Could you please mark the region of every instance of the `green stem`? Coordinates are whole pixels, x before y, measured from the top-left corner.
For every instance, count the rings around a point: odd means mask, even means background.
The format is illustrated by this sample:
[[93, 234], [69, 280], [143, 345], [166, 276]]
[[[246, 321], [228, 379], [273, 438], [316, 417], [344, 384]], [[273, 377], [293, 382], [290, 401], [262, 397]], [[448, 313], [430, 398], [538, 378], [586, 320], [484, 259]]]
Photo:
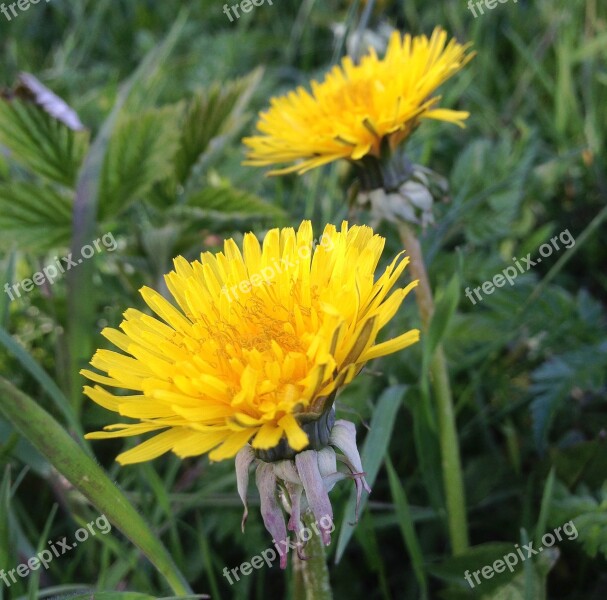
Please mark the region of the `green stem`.
[[[313, 533], [304, 550], [307, 560], [301, 560], [295, 553], [294, 558], [294, 592], [293, 597], [299, 600], [332, 600], [333, 597], [330, 584], [328, 568], [326, 563], [325, 548], [319, 535], [315, 532], [314, 527], [318, 528], [314, 516], [309, 510], [302, 515], [303, 526]], [[301, 586], [302, 581], [306, 593], [302, 593]]]
[[299, 559], [295, 553], [293, 561], [293, 581], [292, 600], [306, 600], [306, 588], [303, 571], [304, 567], [304, 561]]
[[[460, 554], [466, 550], [469, 544], [466, 514], [466, 505], [456, 423], [446, 360], [441, 344], [438, 344], [430, 366], [430, 373], [436, 399], [437, 407], [443, 482], [445, 488], [448, 524], [452, 550], [455, 555]], [[420, 280], [415, 292], [421, 319], [423, 332], [427, 332], [434, 310], [434, 301], [419, 241], [410, 226], [401, 222], [398, 227], [402, 242], [410, 259], [410, 270], [413, 278]]]

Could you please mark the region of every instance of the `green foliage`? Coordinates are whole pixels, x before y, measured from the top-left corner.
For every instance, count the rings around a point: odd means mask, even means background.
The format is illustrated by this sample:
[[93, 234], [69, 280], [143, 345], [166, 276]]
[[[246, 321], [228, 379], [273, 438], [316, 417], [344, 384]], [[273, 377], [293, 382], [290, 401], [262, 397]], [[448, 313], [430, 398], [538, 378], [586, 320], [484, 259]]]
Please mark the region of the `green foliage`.
[[570, 492], [564, 484], [557, 482], [555, 496], [551, 508], [551, 521], [556, 524], [573, 523], [576, 533], [571, 535], [570, 539], [576, 539], [582, 546], [584, 550], [590, 557], [595, 558], [601, 553], [607, 560], [607, 480], [595, 494], [585, 485], [581, 485], [574, 493]]
[[217, 159], [221, 151], [242, 128], [247, 119], [244, 111], [262, 75], [262, 71], [258, 70], [248, 77], [221, 85], [217, 83], [206, 89], [198, 91], [190, 101], [180, 124], [179, 148], [175, 156], [175, 178], [178, 185], [186, 186], [193, 174], [194, 170], [209, 166], [213, 158]]
[[18, 99], [8, 100], [0, 98], [0, 143], [10, 150], [15, 160], [39, 176], [49, 180], [69, 187], [73, 185], [88, 145], [88, 131], [74, 131], [50, 115], [42, 108], [32, 103]]
[[[360, 453], [362, 462], [365, 466], [365, 477], [369, 486], [372, 487], [378, 474], [395, 422], [400, 402], [407, 389], [402, 386], [394, 386], [386, 389], [380, 398], [374, 410], [370, 426], [370, 432]], [[340, 535], [337, 543], [336, 556], [336, 563], [340, 560], [353, 533], [352, 527], [347, 524], [352, 523], [352, 515], [357, 516], [356, 505], [357, 507], [356, 491], [352, 490], [345, 508]], [[362, 511], [366, 503], [366, 497], [363, 498], [357, 511]]]
[[102, 171], [99, 198], [99, 217], [103, 220], [115, 215], [126, 209], [133, 200], [144, 199], [155, 183], [171, 175], [171, 159], [177, 150], [179, 130], [178, 126], [179, 114], [176, 106], [160, 109], [151, 109], [141, 114], [124, 116], [117, 122], [108, 145]]
[[531, 374], [532, 382], [530, 390], [534, 398], [531, 407], [534, 423], [534, 432], [536, 442], [540, 448], [544, 447], [549, 427], [557, 410], [566, 399], [571, 398], [574, 389], [578, 392], [592, 392], [597, 393], [606, 385], [607, 361], [607, 342], [603, 342], [596, 345], [586, 347], [554, 357], [539, 367]]
[[282, 210], [266, 202], [254, 194], [243, 190], [237, 190], [228, 185], [211, 185], [192, 195], [187, 200], [186, 207], [205, 212], [212, 211], [230, 215], [234, 214], [244, 216], [261, 216], [278, 218], [284, 214]]
[[[606, 6], [599, 1], [541, 0], [500, 4], [475, 20], [463, 3], [311, 1], [287, 0], [262, 5], [232, 24], [213, 0], [199, 0], [178, 17], [174, 4], [152, 0], [129, 1], [41, 2], [9, 21], [0, 15], [1, 81], [14, 82], [21, 71], [33, 72], [76, 111], [89, 130], [74, 132], [31, 102], [0, 98], [0, 286], [30, 276], [51, 260], [111, 231], [119, 245], [115, 252], [102, 252], [48, 288], [37, 288], [13, 301], [0, 289], [0, 372], [82, 444], [84, 454], [94, 453], [108, 478], [117, 485], [196, 591], [238, 600], [287, 596], [292, 573], [263, 568], [230, 587], [221, 570], [238, 566], [270, 545], [252, 493], [246, 535], [240, 532], [241, 508], [231, 464], [165, 456], [148, 465], [120, 468], [113, 462], [124, 442], [89, 445], [80, 434], [108, 424], [107, 413], [89, 401], [77, 410], [82, 382], [77, 369], [103, 341], [98, 330], [119, 324], [126, 307], [145, 308], [138, 291], [144, 284], [164, 291], [163, 277], [178, 254], [191, 258], [220, 249], [224, 238], [312, 219], [316, 231], [328, 222], [364, 221], [367, 215], [349, 212], [345, 202], [353, 174], [343, 162], [297, 177], [266, 178], [262, 169], [245, 168], [240, 137], [252, 133], [252, 116], [268, 107], [269, 98], [322, 77], [352, 42], [363, 16], [374, 35], [386, 24], [417, 34], [440, 24], [462, 41], [472, 41], [477, 55], [463, 72], [441, 88], [442, 105], [471, 112], [465, 129], [424, 121], [406, 147], [409, 158], [449, 178], [449, 193], [435, 204], [436, 225], [419, 234], [438, 305], [431, 331], [416, 347], [370, 364], [338, 397], [338, 416], [355, 421], [371, 496], [363, 499], [360, 524], [353, 528], [355, 495], [344, 481], [330, 494], [338, 521], [331, 550], [340, 560], [330, 566], [335, 597], [371, 600], [419, 598], [426, 584], [428, 598], [555, 599], [601, 598], [605, 587], [607, 474], [605, 453], [607, 345], [604, 158], [607, 148]], [[62, 539], [99, 515], [85, 495], [59, 473], [66, 471], [3, 417], [0, 421], [0, 568], [12, 569], [53, 540]], [[76, 594], [111, 600], [164, 597], [171, 593], [158, 571], [143, 560], [139, 548], [115, 530], [56, 559], [49, 569], [7, 588], [0, 582], [0, 600]], [[451, 375], [465, 479], [472, 547], [459, 557], [449, 557], [436, 416], [428, 379], [420, 376], [438, 342], [443, 345]], [[580, 535], [524, 562], [517, 571], [470, 589], [463, 572], [480, 569], [526, 541], [525, 530], [537, 537], [572, 520]], [[463, 292], [481, 285], [567, 228], [576, 245], [557, 252], [473, 305]], [[391, 324], [385, 340], [420, 324], [411, 294]], [[377, 228], [386, 238], [386, 258], [403, 250], [396, 231], [383, 223]], [[24, 427], [35, 424], [35, 409], [23, 414]], [[39, 443], [51, 434], [46, 430], [30, 437]]]
[[[475, 245], [502, 239], [514, 233], [524, 234], [529, 232], [530, 221], [527, 214], [528, 210], [524, 205], [525, 192], [530, 180], [532, 167], [537, 158], [537, 142], [528, 134], [515, 141], [508, 137], [495, 141], [488, 139], [474, 139], [459, 155], [452, 169], [451, 185], [458, 195], [454, 209], [458, 211], [458, 218], [467, 220], [466, 235], [468, 240]], [[487, 173], [491, 173], [491, 179], [487, 180]]]
[[48, 185], [19, 182], [0, 184], [0, 224], [1, 244], [6, 248], [12, 245], [35, 252], [42, 252], [69, 245], [72, 223], [72, 200], [63, 190]]
[[[91, 504], [120, 529], [148, 558], [164, 576], [175, 593], [182, 594], [190, 591], [188, 585], [173, 563], [170, 556], [146, 523], [119, 490], [98, 466], [54, 419], [34, 402], [31, 398], [20, 392], [4, 379], [0, 379], [0, 390], [2, 399], [0, 410], [3, 414], [28, 441], [77, 489], [87, 497]], [[48, 537], [48, 528], [44, 529], [41, 537], [42, 541]]]

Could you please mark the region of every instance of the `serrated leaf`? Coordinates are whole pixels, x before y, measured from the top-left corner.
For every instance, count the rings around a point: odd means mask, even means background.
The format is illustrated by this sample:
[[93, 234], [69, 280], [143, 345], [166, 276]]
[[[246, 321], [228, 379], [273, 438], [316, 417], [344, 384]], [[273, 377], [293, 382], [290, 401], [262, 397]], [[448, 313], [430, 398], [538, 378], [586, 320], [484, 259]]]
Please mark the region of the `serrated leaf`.
[[534, 395], [534, 399], [531, 405], [535, 441], [540, 451], [544, 448], [550, 425], [560, 405], [571, 392], [574, 387], [584, 389], [599, 390], [604, 385], [607, 362], [607, 341], [594, 346], [587, 346], [571, 352], [553, 358], [536, 369], [533, 373], [531, 391]]
[[[545, 577], [555, 563], [559, 554], [557, 548], [544, 547], [542, 554], [522, 561], [514, 544], [502, 542], [490, 542], [471, 547], [463, 553], [449, 558], [437, 565], [428, 565], [428, 571], [435, 576], [468, 592], [470, 598], [481, 598], [485, 600], [525, 600], [529, 597], [525, 595], [526, 587], [530, 585], [535, 595], [531, 596], [534, 600], [544, 598]], [[483, 577], [482, 570], [491, 566], [491, 572], [486, 570], [487, 577]], [[508, 567], [505, 558], [509, 555], [513, 556], [509, 560], [512, 567]], [[502, 572], [495, 571], [496, 566]]]
[[175, 157], [175, 178], [182, 187], [186, 185], [196, 165], [203, 161], [208, 163], [209, 154], [215, 153], [223, 147], [228, 140], [237, 133], [245, 121], [243, 112], [261, 77], [262, 72], [259, 68], [249, 76], [236, 81], [213, 85], [207, 89], [200, 90], [189, 103], [180, 127], [179, 147]]
[[[488, 580], [483, 578], [479, 575], [479, 583], [475, 580], [472, 568], [468, 569], [473, 588], [460, 574], [459, 578], [454, 574], [454, 578], [450, 578], [452, 585], [441, 592], [441, 597], [445, 600], [469, 600], [473, 598], [480, 600], [541, 600], [546, 598], [546, 575], [555, 563], [558, 557], [558, 550], [548, 547], [541, 558], [533, 563], [529, 561], [525, 562], [525, 569], [513, 575], [506, 571], [510, 580], [502, 584], [503, 579], [492, 578]], [[477, 547], [482, 551], [493, 543]], [[479, 567], [490, 564], [489, 560], [485, 563], [478, 563]]]
[[71, 217], [72, 211], [72, 199], [58, 189], [45, 185], [19, 182], [8, 184], [0, 184], [0, 240], [3, 246], [15, 245], [18, 249], [25, 250], [44, 251], [69, 244], [72, 227]]
[[80, 131], [85, 129], [76, 112], [61, 98], [44, 85], [34, 76], [28, 73], [22, 72], [19, 76], [18, 84], [13, 93], [8, 95], [19, 97], [27, 101], [31, 101], [42, 109], [48, 114], [74, 131]]
[[123, 116], [118, 122], [112, 134], [107, 150], [103, 166], [100, 184], [99, 209], [99, 218], [103, 219], [118, 213], [132, 201], [145, 196], [155, 183], [169, 176], [171, 172], [171, 161], [177, 149], [177, 120], [180, 108], [176, 105], [160, 109], [151, 109], [139, 115]]
[[[515, 551], [512, 543], [502, 542], [490, 542], [471, 547], [464, 552], [455, 556], [450, 557], [438, 564], [429, 565], [428, 570], [431, 574], [445, 581], [470, 587], [470, 584], [466, 582], [465, 575], [467, 571], [474, 572], [487, 565], [491, 565], [497, 560]], [[514, 571], [510, 572], [508, 568], [502, 573], [497, 573], [491, 582], [485, 582], [488, 587], [497, 587], [501, 584], [508, 582], [521, 567], [520, 564], [513, 567]]]
[[85, 131], [75, 131], [50, 115], [42, 108], [33, 103], [17, 99], [10, 100], [0, 99], [0, 143], [10, 150], [14, 159], [38, 175], [54, 182], [73, 187], [78, 172], [89, 144], [89, 133]]
[[569, 526], [569, 532], [564, 532], [569, 540], [577, 540], [582, 546], [584, 550], [591, 558], [595, 558], [600, 553], [607, 559], [607, 481], [598, 492], [593, 494], [583, 485], [575, 493], [571, 493], [560, 481], [555, 486], [554, 499], [551, 508], [551, 523], [556, 524], [564, 528], [564, 524]]
[[283, 216], [284, 212], [280, 208], [268, 203], [256, 195], [246, 191], [235, 189], [228, 185], [223, 185], [219, 186], [209, 186], [194, 194], [188, 198], [186, 206], [194, 207], [208, 211], [218, 212], [232, 215], [278, 217]]
[[524, 564], [529, 567], [529, 575], [524, 572], [518, 574], [507, 584], [498, 588], [491, 592], [482, 596], [482, 600], [538, 600], [546, 598], [546, 575], [558, 559], [558, 550], [554, 548], [547, 548], [540, 560], [533, 564], [528, 562]]

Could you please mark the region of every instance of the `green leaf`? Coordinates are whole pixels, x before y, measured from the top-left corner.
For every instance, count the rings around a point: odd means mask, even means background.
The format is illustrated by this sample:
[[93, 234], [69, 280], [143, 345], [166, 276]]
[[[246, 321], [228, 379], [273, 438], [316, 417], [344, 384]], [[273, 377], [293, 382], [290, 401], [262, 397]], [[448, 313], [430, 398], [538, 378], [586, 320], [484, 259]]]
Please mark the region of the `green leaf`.
[[0, 99], [0, 143], [10, 150], [14, 159], [38, 175], [54, 182], [73, 187], [89, 143], [89, 133], [85, 131], [74, 131], [58, 120], [46, 113], [44, 109], [30, 102], [17, 99], [10, 100]]
[[[10, 561], [11, 555], [10, 550], [11, 546], [10, 541], [10, 528], [9, 524], [10, 514], [11, 488], [11, 472], [10, 465], [6, 465], [0, 486], [0, 570], [10, 568]], [[2, 596], [2, 590], [0, 585], [0, 599]]]
[[482, 600], [539, 600], [547, 598], [546, 580], [548, 572], [550, 571], [558, 559], [558, 551], [554, 548], [546, 548], [542, 555], [536, 561], [532, 562], [528, 559], [524, 564], [525, 568], [524, 571], [518, 574], [508, 583], [482, 596]]
[[[13, 282], [15, 273], [17, 253], [13, 248], [7, 255], [5, 259], [6, 263], [6, 269], [3, 274], [4, 281], [9, 282]], [[0, 327], [5, 327], [8, 323], [10, 311], [9, 312], [9, 307], [11, 300], [9, 294], [3, 294], [0, 298]]]
[[[38, 555], [45, 549], [47, 549], [47, 545], [51, 528], [56, 516], [58, 505], [54, 503], [45, 521], [44, 527], [40, 533], [35, 553]], [[36, 570], [36, 572], [30, 574], [28, 582], [28, 594], [29, 600], [36, 600], [38, 596], [37, 592], [39, 587], [39, 583], [41, 574], [41, 570]]]
[[21, 436], [14, 429], [11, 423], [1, 419], [0, 424], [0, 438], [3, 442], [0, 446], [0, 461], [15, 460], [23, 464], [26, 471], [35, 474], [42, 479], [47, 480], [53, 476], [53, 468], [28, 441]]
[[424, 338], [423, 357], [423, 373], [427, 372], [433, 354], [437, 347], [440, 343], [451, 321], [459, 302], [461, 285], [459, 274], [455, 273], [452, 277], [439, 300], [437, 301], [427, 334]]
[[388, 474], [391, 493], [395, 506], [397, 516], [402, 535], [412, 563], [413, 569], [421, 591], [420, 597], [425, 600], [428, 596], [428, 588], [425, 570], [423, 562], [423, 555], [414, 525], [406, 493], [401, 483], [389, 457], [387, 455], [385, 463]]
[[564, 529], [566, 524], [568, 532], [562, 531], [568, 540], [578, 539], [586, 553], [593, 559], [600, 553], [607, 559], [607, 482], [603, 483], [602, 487], [597, 493], [593, 493], [584, 486], [580, 486], [576, 493], [571, 493], [562, 483], [558, 482], [555, 485], [555, 492], [550, 515], [550, 522]]
[[[498, 542], [490, 542], [471, 547], [463, 553], [449, 558], [437, 565], [428, 566], [428, 572], [452, 585], [449, 592], [445, 594], [445, 598], [478, 598], [484, 600], [530, 600], [540, 600], [545, 598], [545, 582], [547, 574], [554, 565], [559, 556], [558, 549], [551, 547], [545, 547], [540, 555], [527, 558], [523, 561], [520, 557], [514, 544]], [[523, 537], [520, 544], [526, 544], [529, 540]], [[467, 595], [460, 594], [455, 590], [465, 590]], [[527, 551], [520, 550], [525, 557]], [[495, 566], [501, 571], [497, 573]], [[496, 565], [496, 561], [502, 561]], [[485, 575], [481, 572], [485, 569]]]
[[92, 593], [80, 594], [74, 595], [70, 595], [70, 600], [91, 600], [92, 596], [96, 600], [156, 600], [156, 597], [146, 594], [134, 592], [96, 592]]
[[440, 511], [444, 505], [444, 499], [441, 474], [441, 463], [440, 448], [436, 418], [429, 393], [420, 388], [420, 397], [411, 397], [406, 405], [411, 411], [413, 423], [412, 433], [415, 446], [416, 455], [422, 477], [432, 505], [435, 510]]
[[119, 120], [112, 134], [106, 153], [100, 184], [99, 209], [99, 218], [104, 219], [119, 213], [133, 200], [144, 197], [155, 183], [169, 176], [171, 172], [171, 160], [177, 150], [178, 129], [177, 123], [180, 106], [175, 105], [159, 109], [151, 109], [141, 114], [125, 116]]
[[[180, 37], [187, 21], [187, 11], [181, 11], [162, 43], [155, 46], [145, 57], [131, 77], [123, 84], [110, 114], [105, 120], [86, 157], [78, 178], [74, 203], [73, 234], [71, 248], [73, 254], [78, 255], [84, 245], [94, 238], [97, 227], [97, 217], [102, 173], [109, 142], [120, 114], [131, 93], [153, 78], [167, 59]], [[67, 332], [69, 360], [69, 393], [70, 399], [78, 414], [83, 397], [81, 383], [76, 375], [91, 357], [93, 347], [91, 333], [95, 328], [95, 302], [81, 302], [91, 291], [94, 274], [94, 259], [83, 262], [81, 268], [70, 271], [67, 279], [68, 287], [68, 306], [70, 317]]]
[[[435, 565], [428, 565], [428, 571], [434, 576], [468, 590], [475, 590], [474, 597], [479, 597], [481, 593], [485, 593], [506, 584], [514, 578], [517, 572], [522, 571], [522, 567], [519, 559], [518, 564], [512, 566], [513, 572], [506, 567], [503, 573], [495, 573], [491, 579], [485, 579], [478, 575], [480, 586], [474, 578], [474, 574], [486, 566], [491, 566], [498, 560], [502, 560], [506, 555], [514, 553], [516, 558], [516, 550], [512, 543], [492, 542], [471, 547], [464, 552]], [[472, 583], [467, 582], [466, 574], [468, 574]], [[511, 559], [512, 564], [515, 559]]]
[[376, 533], [374, 520], [370, 513], [366, 512], [360, 515], [360, 520], [354, 532], [355, 538], [360, 545], [365, 555], [366, 561], [371, 571], [377, 574], [382, 594], [384, 600], [391, 600], [391, 596], [389, 590], [388, 579], [381, 549]]
[[535, 534], [535, 545], [541, 545], [541, 538], [545, 531], [550, 507], [552, 501], [554, 489], [555, 475], [555, 467], [552, 467], [545, 484], [540, 507], [540, 515], [539, 513]]
[[69, 245], [72, 226], [71, 219], [72, 199], [57, 189], [50, 186], [20, 182], [16, 182], [9, 184], [0, 184], [0, 239], [3, 246], [15, 245], [18, 249], [41, 252]]
[[204, 594], [190, 595], [184, 595], [160, 598], [146, 594], [134, 592], [94, 592], [94, 594], [89, 593], [76, 595], [70, 595], [70, 600], [91, 600], [94, 596], [94, 600], [196, 600], [210, 598], [210, 596]]
[[67, 424], [76, 434], [82, 447], [90, 453], [90, 449], [86, 444], [82, 438], [84, 434], [80, 423], [76, 418], [67, 398], [53, 380], [46, 372], [18, 342], [4, 329], [0, 326], [0, 345], [4, 346], [17, 360], [26, 372], [27, 372], [33, 377], [63, 415]]
[[51, 464], [129, 539], [145, 554], [158, 571], [166, 580], [176, 594], [192, 593], [187, 582], [160, 541], [134, 507], [91, 457], [85, 454], [79, 446], [61, 426], [43, 409], [32, 399], [17, 389], [4, 378], [0, 378], [0, 412], [48, 459]]
[[208, 166], [211, 156], [217, 154], [240, 129], [246, 120], [243, 112], [263, 73], [262, 69], [258, 69], [249, 76], [235, 81], [221, 84], [217, 83], [206, 89], [200, 90], [189, 103], [180, 127], [179, 149], [175, 156], [175, 170], [177, 183], [185, 187], [195, 167]]
[[[388, 388], [382, 393], [373, 412], [369, 432], [366, 438], [361, 454], [361, 459], [367, 482], [369, 486], [373, 486], [389, 445], [396, 416], [401, 405], [403, 395], [408, 388], [403, 385], [396, 385]], [[353, 532], [353, 527], [349, 524], [356, 508], [356, 492], [353, 488], [346, 506], [340, 529], [340, 533], [336, 550], [335, 563], [339, 562], [348, 544]], [[360, 504], [359, 513], [363, 510], [367, 502], [367, 495], [363, 494]]]
[[592, 487], [599, 487], [607, 478], [607, 465], [604, 459], [604, 442], [599, 438], [591, 441], [580, 442], [564, 447], [553, 446], [549, 448], [549, 452], [546, 458], [547, 462], [555, 467], [558, 478], [570, 487], [581, 481]]
[[234, 215], [253, 216], [278, 217], [284, 216], [284, 212], [280, 208], [268, 203], [256, 195], [246, 191], [235, 189], [228, 185], [220, 185], [207, 187], [189, 197], [186, 206], [193, 207], [206, 211], [211, 211]]
[[598, 344], [585, 346], [552, 358], [538, 367], [532, 374], [532, 380], [531, 391], [534, 397], [531, 408], [535, 441], [540, 450], [544, 449], [550, 425], [558, 409], [574, 388], [583, 390], [588, 389], [598, 392], [605, 385], [607, 362], [607, 341]]

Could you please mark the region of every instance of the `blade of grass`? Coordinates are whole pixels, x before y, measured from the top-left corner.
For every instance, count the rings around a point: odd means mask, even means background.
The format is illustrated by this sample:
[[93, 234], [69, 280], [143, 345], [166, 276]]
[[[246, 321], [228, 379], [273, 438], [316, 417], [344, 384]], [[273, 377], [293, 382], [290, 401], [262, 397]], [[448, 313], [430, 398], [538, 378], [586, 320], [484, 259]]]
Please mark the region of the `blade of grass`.
[[541, 544], [541, 539], [544, 534], [552, 500], [555, 480], [555, 467], [553, 466], [549, 474], [544, 487], [538, 520], [535, 533], [535, 544], [540, 547]]
[[[370, 487], [373, 486], [388, 447], [397, 413], [401, 405], [403, 395], [408, 388], [403, 385], [395, 385], [386, 389], [380, 397], [374, 410], [369, 432], [361, 453], [361, 457], [366, 479]], [[353, 533], [353, 527], [348, 525], [350, 519], [356, 508], [356, 493], [354, 488], [347, 503], [342, 521], [336, 552], [335, 562], [338, 563], [342, 556]], [[359, 508], [359, 513], [363, 510], [367, 502], [367, 495], [363, 494]]]
[[[211, 557], [212, 551], [209, 545], [207, 536], [203, 535], [198, 536], [200, 544], [203, 562], [210, 588], [211, 593], [213, 598], [219, 598], [221, 597], [216, 576], [213, 567]], [[202, 524], [198, 522], [197, 531], [202, 532]]]
[[77, 419], [67, 398], [53, 380], [46, 372], [14, 338], [4, 329], [0, 326], [0, 344], [4, 346], [17, 360], [21, 365], [38, 383], [65, 418], [66, 422], [69, 427], [77, 436], [80, 445], [88, 454], [92, 456], [90, 448], [83, 438], [84, 434], [80, 423]]
[[43, 409], [37, 403], [6, 380], [0, 377], [0, 411], [38, 450], [69, 481], [134, 544], [144, 553], [176, 594], [192, 594], [187, 582], [160, 541], [134, 507], [97, 464], [88, 456], [82, 450], [63, 428]]
[[[3, 572], [10, 568], [10, 536], [9, 524], [10, 512], [11, 484], [10, 485], [11, 474], [10, 465], [7, 465], [4, 471], [2, 482], [0, 485], [0, 569]], [[4, 600], [4, 586], [0, 586], [0, 600]]]
[[[39, 538], [36, 554], [39, 555], [43, 549], [47, 549], [47, 542], [53, 521], [57, 512], [58, 505], [54, 504], [51, 509]], [[38, 569], [30, 575], [28, 586], [28, 596], [29, 600], [36, 600], [38, 596], [41, 571]]]
[[[523, 563], [524, 577], [524, 600], [546, 600], [543, 598], [537, 598], [534, 593], [535, 572], [532, 560], [530, 560]], [[529, 544], [529, 536], [524, 527], [521, 531], [521, 544], [523, 547]]]
[[[11, 301], [9, 296], [2, 294], [0, 297], [0, 326], [4, 326], [8, 323], [9, 311], [9, 306]], [[10, 284], [12, 282], [15, 270], [16, 256], [16, 251], [11, 251], [8, 257], [6, 270], [4, 280]]]
[[414, 572], [420, 588], [420, 599], [427, 600], [428, 596], [428, 587], [421, 547], [414, 527], [411, 513], [405, 490], [401, 483], [389, 457], [387, 455], [384, 462], [388, 473], [390, 489], [404, 542], [409, 554]]
[[372, 571], [377, 573], [380, 587], [384, 600], [393, 600], [390, 592], [386, 570], [379, 544], [374, 527], [373, 518], [366, 511], [361, 517], [357, 528], [354, 535], [364, 551], [367, 563]]
[[[74, 257], [81, 257], [81, 249], [94, 239], [97, 227], [97, 209], [101, 174], [110, 138], [119, 115], [134, 89], [152, 78], [173, 49], [181, 34], [187, 20], [187, 12], [182, 10], [164, 41], [149, 52], [132, 76], [123, 84], [110, 115], [105, 120], [86, 157], [77, 181], [73, 215], [73, 232], [71, 251]], [[80, 370], [90, 358], [93, 350], [92, 345], [91, 332], [95, 331], [95, 305], [94, 296], [90, 293], [93, 289], [94, 260], [84, 260], [77, 268], [69, 271], [67, 279], [69, 316], [68, 331], [70, 399], [79, 415], [82, 398], [81, 384], [78, 375]]]

